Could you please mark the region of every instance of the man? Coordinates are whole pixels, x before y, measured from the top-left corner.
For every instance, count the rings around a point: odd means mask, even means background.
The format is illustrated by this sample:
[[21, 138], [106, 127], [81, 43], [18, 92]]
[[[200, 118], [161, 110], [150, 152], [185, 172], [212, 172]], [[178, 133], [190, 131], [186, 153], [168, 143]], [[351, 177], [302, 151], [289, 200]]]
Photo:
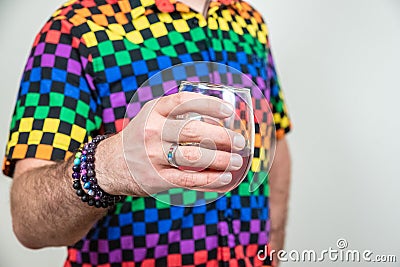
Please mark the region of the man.
[[[283, 247], [290, 173], [290, 163], [287, 144], [284, 137], [290, 126], [267, 40], [267, 29], [259, 13], [243, 1], [192, 1], [117, 0], [72, 0], [56, 11], [37, 36], [25, 69], [12, 122], [3, 172], [14, 179], [11, 191], [11, 203], [14, 232], [22, 244], [33, 249], [51, 246], [68, 246], [68, 257], [64, 266], [261, 266], [270, 264], [269, 259], [264, 262], [257, 258], [257, 252], [270, 242], [273, 249], [277, 250]], [[238, 188], [211, 204], [195, 207], [176, 207], [165, 204], [145, 195], [166, 189], [157, 177], [147, 174], [151, 166], [162, 168], [164, 178], [178, 186], [201, 190], [217, 191], [232, 180], [231, 172], [201, 172], [188, 175], [170, 166], [161, 148], [159, 125], [176, 106], [201, 97], [191, 94], [179, 94], [162, 97], [151, 111], [147, 104], [124, 129], [126, 108], [135, 90], [152, 75], [173, 65], [193, 61], [211, 61], [233, 66], [248, 75], [267, 94], [274, 116], [278, 140], [275, 159], [270, 175], [271, 197], [266, 182], [253, 193], [244, 193]], [[96, 153], [96, 172], [99, 186], [108, 194], [129, 196], [109, 212], [86, 205], [80, 201], [72, 187], [73, 152], [99, 133], [117, 133], [100, 143]], [[187, 140], [162, 140], [166, 142], [190, 142], [213, 137], [203, 124], [190, 123], [182, 130]], [[223, 117], [233, 113], [221, 100], [212, 105], [194, 106], [184, 110]], [[129, 147], [138, 153], [133, 160], [134, 178], [129, 172], [123, 154], [122, 133], [130, 134], [136, 138]], [[216, 170], [235, 170], [234, 155], [225, 152], [211, 167]], [[221, 144], [236, 144], [243, 147], [243, 139], [226, 136], [220, 140]], [[157, 137], [148, 141], [153, 148], [151, 157], [143, 151], [147, 133]], [[175, 161], [184, 166], [186, 157], [177, 157]], [[256, 176], [264, 170], [255, 169], [250, 172]], [[265, 149], [264, 142], [257, 148]], [[271, 239], [266, 238], [270, 229]], [[177, 130], [171, 126], [168, 131]], [[183, 156], [193, 152], [189, 150]]]

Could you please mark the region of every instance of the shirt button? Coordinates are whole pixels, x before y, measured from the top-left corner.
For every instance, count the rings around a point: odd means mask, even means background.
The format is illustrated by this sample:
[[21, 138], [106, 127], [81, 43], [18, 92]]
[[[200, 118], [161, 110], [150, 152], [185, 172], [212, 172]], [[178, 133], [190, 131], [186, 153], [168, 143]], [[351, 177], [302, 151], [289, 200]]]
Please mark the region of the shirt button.
[[232, 221], [232, 217], [233, 217], [232, 211], [231, 209], [227, 209], [224, 214], [225, 219], [228, 221]]
[[259, 59], [259, 57], [258, 56], [253, 54], [252, 58], [253, 60], [253, 62], [258, 63]]
[[197, 18], [193, 18], [190, 23], [191, 26], [193, 27], [197, 27], [199, 24], [199, 19]]

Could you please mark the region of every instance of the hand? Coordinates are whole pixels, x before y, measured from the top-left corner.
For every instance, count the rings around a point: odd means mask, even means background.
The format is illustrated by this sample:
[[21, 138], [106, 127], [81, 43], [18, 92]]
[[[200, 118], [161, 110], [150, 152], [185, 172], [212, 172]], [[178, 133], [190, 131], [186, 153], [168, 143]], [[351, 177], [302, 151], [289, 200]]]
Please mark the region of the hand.
[[[217, 98], [194, 93], [182, 92], [148, 102], [123, 131], [113, 137], [106, 140], [99, 145], [97, 154], [103, 152], [96, 156], [96, 166], [98, 170], [100, 185], [107, 193], [142, 196], [160, 192], [177, 187], [188, 188], [201, 191], [207, 191], [224, 192], [223, 188], [233, 180], [230, 171], [239, 170], [243, 162], [241, 156], [233, 152], [243, 149], [245, 145], [245, 140], [243, 136], [221, 126], [197, 120], [177, 120], [176, 116], [192, 112], [218, 119], [223, 119], [233, 115], [233, 106]], [[167, 159], [166, 154], [173, 143], [201, 143], [201, 146], [180, 146], [175, 155], [175, 160], [179, 166], [204, 170], [200, 172], [190, 172], [177, 169], [170, 166]], [[121, 164], [122, 160], [126, 164]]]

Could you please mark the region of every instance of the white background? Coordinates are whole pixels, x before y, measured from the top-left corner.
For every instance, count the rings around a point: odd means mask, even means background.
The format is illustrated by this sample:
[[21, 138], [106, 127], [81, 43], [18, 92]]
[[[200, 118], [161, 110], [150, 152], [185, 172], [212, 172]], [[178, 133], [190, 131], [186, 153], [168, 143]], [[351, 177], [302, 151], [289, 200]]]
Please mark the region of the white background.
[[[400, 103], [400, 0], [252, 0], [269, 22], [270, 35], [276, 62], [294, 125], [294, 131], [289, 136], [294, 164], [291, 202], [287, 235], [287, 250], [314, 249], [318, 251], [336, 247], [336, 239], [346, 238], [350, 249], [371, 249], [377, 254], [397, 254], [399, 264], [360, 264], [356, 266], [400, 266], [400, 174], [399, 161]], [[35, 35], [46, 20], [62, 1], [39, 0], [29, 1], [16, 0], [12, 1], [0, 1], [0, 84], [1, 88], [0, 109], [0, 149], [5, 147], [10, 119], [22, 70]], [[62, 266], [66, 249], [50, 249], [31, 251], [23, 248], [13, 236], [9, 208], [9, 188], [12, 180], [0, 176], [0, 267], [45, 267]], [[310, 263], [288, 263], [283, 266], [310, 266]], [[330, 263], [335, 266], [340, 265], [355, 266], [355, 263]]]

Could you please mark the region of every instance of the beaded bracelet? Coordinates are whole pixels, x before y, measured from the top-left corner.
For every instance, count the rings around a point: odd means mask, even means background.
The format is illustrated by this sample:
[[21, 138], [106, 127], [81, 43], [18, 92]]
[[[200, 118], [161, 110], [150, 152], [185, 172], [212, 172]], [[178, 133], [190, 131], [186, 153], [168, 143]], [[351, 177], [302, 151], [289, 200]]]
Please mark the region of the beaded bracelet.
[[105, 135], [99, 135], [94, 138], [79, 149], [75, 156], [74, 164], [72, 168], [73, 187], [76, 191], [76, 193], [81, 199], [81, 200], [89, 205], [98, 208], [106, 208], [114, 206], [117, 202], [121, 202], [126, 198], [123, 196], [119, 196], [111, 195], [103, 191], [97, 183], [95, 168], [95, 152], [98, 144], [108, 137]]

